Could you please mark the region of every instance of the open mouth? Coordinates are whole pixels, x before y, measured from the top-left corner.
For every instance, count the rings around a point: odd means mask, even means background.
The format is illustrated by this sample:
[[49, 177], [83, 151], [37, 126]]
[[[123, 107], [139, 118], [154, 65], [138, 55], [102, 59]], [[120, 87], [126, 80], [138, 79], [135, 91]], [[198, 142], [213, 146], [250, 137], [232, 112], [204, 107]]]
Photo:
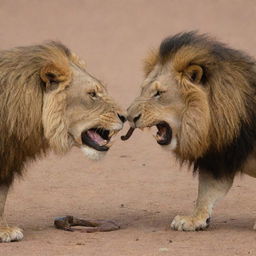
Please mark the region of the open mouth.
[[82, 142], [83, 144], [88, 146], [98, 151], [107, 151], [109, 150], [109, 146], [107, 145], [110, 141], [111, 137], [110, 135], [110, 131], [105, 129], [97, 128], [93, 128], [82, 132], [81, 136]]
[[168, 123], [167, 123], [163, 121], [163, 122], [158, 123], [156, 126], [158, 130], [156, 136], [155, 135], [158, 144], [163, 145], [169, 145], [171, 143], [172, 137], [172, 130]]
[[[155, 125], [156, 126], [158, 130], [156, 135], [155, 137], [157, 141], [158, 144], [163, 145], [168, 145], [171, 143], [172, 137], [172, 130], [170, 126], [167, 122], [162, 121]], [[130, 128], [126, 134], [127, 135], [121, 136], [122, 141], [123, 140], [128, 140], [132, 135], [135, 129], [134, 127], [130, 127]], [[149, 127], [151, 127], [150, 125]]]

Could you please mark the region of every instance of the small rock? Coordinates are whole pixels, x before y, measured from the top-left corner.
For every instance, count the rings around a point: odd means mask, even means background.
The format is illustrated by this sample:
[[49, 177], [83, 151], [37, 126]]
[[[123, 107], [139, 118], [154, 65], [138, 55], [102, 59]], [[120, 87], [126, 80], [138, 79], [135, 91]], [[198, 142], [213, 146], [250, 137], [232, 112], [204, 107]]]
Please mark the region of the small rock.
[[160, 253], [161, 252], [166, 252], [170, 250], [167, 248], [159, 248]]
[[85, 244], [81, 242], [77, 242], [76, 245], [85, 245]]

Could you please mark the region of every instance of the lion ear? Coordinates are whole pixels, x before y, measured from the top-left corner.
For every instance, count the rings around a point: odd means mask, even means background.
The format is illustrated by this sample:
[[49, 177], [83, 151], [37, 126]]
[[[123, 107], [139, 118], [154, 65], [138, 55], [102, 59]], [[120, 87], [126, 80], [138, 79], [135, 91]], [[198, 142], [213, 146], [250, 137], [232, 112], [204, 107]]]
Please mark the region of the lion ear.
[[191, 65], [185, 70], [185, 74], [192, 83], [199, 84], [201, 82], [203, 75], [203, 68], [201, 66], [197, 65]]
[[53, 85], [59, 84], [68, 81], [70, 78], [70, 72], [69, 68], [63, 65], [59, 65], [54, 63], [50, 63], [52, 64], [48, 64], [42, 68], [40, 72], [40, 76], [43, 82], [45, 83], [46, 87], [47, 88]]

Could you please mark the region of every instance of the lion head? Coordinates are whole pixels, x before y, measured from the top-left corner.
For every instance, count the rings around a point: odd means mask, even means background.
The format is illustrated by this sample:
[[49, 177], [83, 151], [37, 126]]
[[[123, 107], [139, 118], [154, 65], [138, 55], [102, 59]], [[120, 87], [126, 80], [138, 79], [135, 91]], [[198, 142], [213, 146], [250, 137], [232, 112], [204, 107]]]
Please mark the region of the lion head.
[[0, 51], [0, 133], [5, 135], [0, 139], [0, 184], [11, 184], [16, 174], [22, 174], [25, 164], [50, 150], [62, 154], [70, 150], [73, 145], [82, 149], [90, 159], [98, 159], [106, 153], [112, 144], [111, 140], [112, 136], [122, 129], [125, 118], [119, 106], [108, 94], [105, 86], [97, 79], [87, 72], [83, 61], [62, 44], [57, 42], [49, 42], [44, 44], [21, 47]]
[[1, 52], [0, 71], [0, 91], [2, 108], [0, 115], [2, 122], [1, 131], [8, 134], [2, 142], [1, 148], [6, 151], [5, 145], [9, 145], [13, 142], [14, 146], [8, 146], [16, 150], [14, 155], [21, 155], [18, 160], [21, 162], [28, 157], [33, 157], [42, 150], [45, 151], [49, 148], [58, 153], [65, 153], [73, 146], [78, 146], [91, 158], [97, 158], [107, 152], [111, 144], [111, 137], [122, 129], [125, 118], [121, 109], [113, 99], [108, 95], [106, 87], [97, 79], [87, 72], [83, 63], [80, 59], [61, 43], [51, 42], [44, 44], [17, 48]]
[[120, 107], [116, 103], [108, 94], [105, 86], [97, 79], [87, 72], [81, 60], [61, 45], [52, 44], [47, 46], [49, 50], [60, 49], [58, 53], [54, 52], [60, 56], [43, 66], [40, 72], [40, 76], [45, 85], [45, 92], [43, 96], [43, 112], [42, 119], [45, 137], [48, 141], [51, 148], [58, 152], [66, 152], [73, 145], [80, 147], [90, 158], [97, 159], [106, 152], [110, 148], [112, 136], [122, 129], [125, 118]]
[[[165, 148], [174, 151], [180, 160], [193, 162], [207, 155], [222, 151], [223, 158], [228, 159], [228, 147], [237, 147], [236, 142], [240, 140], [242, 129], [251, 123], [251, 113], [255, 113], [253, 97], [249, 96], [255, 94], [252, 86], [255, 81], [255, 70], [252, 59], [240, 51], [233, 50], [205, 35], [199, 35], [194, 32], [189, 32], [175, 35], [166, 39], [162, 42], [158, 51], [153, 51], [145, 62], [145, 79], [142, 83], [140, 95], [135, 99], [128, 109], [128, 119], [131, 125], [129, 136], [135, 128], [140, 128], [156, 126], [157, 130], [156, 141]], [[122, 138], [127, 140], [128, 136]]]

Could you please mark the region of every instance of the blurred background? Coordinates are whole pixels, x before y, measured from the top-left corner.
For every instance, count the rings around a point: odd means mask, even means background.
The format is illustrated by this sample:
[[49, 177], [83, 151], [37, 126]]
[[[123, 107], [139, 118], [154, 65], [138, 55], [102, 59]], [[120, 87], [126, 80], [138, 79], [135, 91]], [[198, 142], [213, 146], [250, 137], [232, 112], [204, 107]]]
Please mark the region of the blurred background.
[[[137, 132], [126, 144], [118, 139], [106, 158], [101, 162], [96, 163], [88, 161], [79, 150], [75, 149], [65, 157], [58, 157], [51, 154], [46, 158], [29, 165], [24, 179], [17, 180], [8, 198], [6, 208], [7, 218], [11, 224], [20, 225], [25, 231], [25, 238], [22, 243], [0, 244], [0, 255], [112, 255], [162, 255], [169, 252], [175, 255], [256, 255], [255, 235], [252, 228], [256, 214], [255, 181], [251, 178], [245, 177], [237, 179], [233, 188], [225, 200], [217, 206], [209, 232], [183, 233], [171, 231], [168, 226], [175, 214], [190, 214], [197, 194], [197, 180], [186, 167], [181, 168], [170, 154], [161, 150], [152, 137], [152, 132]], [[0, 0], [0, 49], [43, 42], [49, 40], [61, 41], [85, 60], [88, 71], [105, 83], [110, 93], [125, 109], [139, 92], [139, 86], [143, 79], [143, 60], [151, 48], [157, 48], [164, 37], [184, 31], [197, 30], [201, 33], [208, 33], [231, 46], [245, 51], [256, 57], [256, 0], [250, 0], [71, 0]], [[64, 232], [53, 228], [53, 218], [67, 214], [87, 218], [113, 219], [122, 225], [122, 230], [109, 233], [97, 233], [93, 234]]]
[[68, 0], [0, 0], [0, 22], [1, 26], [0, 35], [0, 47], [5, 48], [42, 42], [46, 40], [60, 40], [86, 60], [88, 70], [92, 72], [107, 84], [112, 94], [121, 98], [125, 106], [132, 100], [142, 79], [142, 60], [151, 48], [158, 47], [162, 39], [168, 36], [182, 31], [197, 30], [202, 33], [209, 33], [230, 45], [248, 51], [254, 56], [256, 52], [255, 20], [256, 4], [255, 0], [158, 0], [76, 0], [72, 1]]

